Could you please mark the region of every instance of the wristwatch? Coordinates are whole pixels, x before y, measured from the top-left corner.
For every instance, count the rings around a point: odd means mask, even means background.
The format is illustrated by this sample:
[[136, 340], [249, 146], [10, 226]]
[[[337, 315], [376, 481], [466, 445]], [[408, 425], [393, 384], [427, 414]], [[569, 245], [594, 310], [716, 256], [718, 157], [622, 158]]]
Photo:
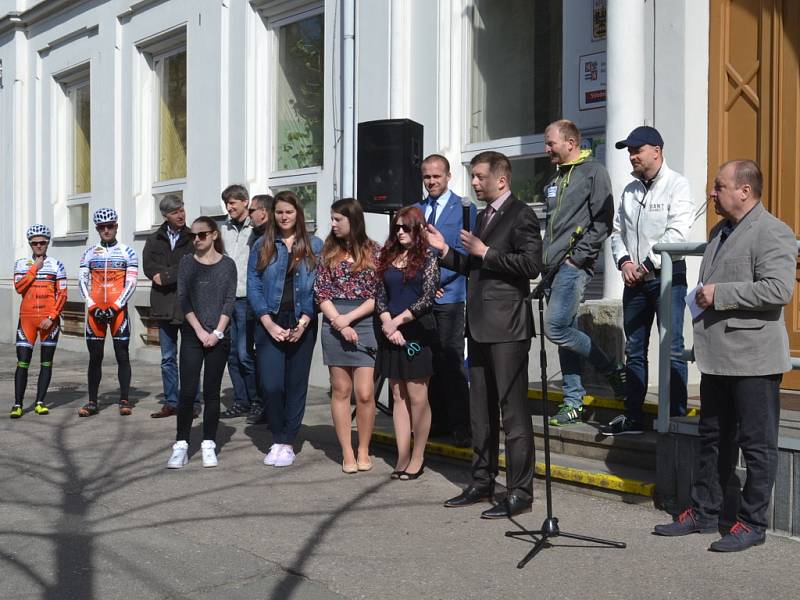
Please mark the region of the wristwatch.
[[300, 327], [305, 328], [308, 324], [309, 322], [310, 321], [304, 318], [302, 316], [298, 321], [297, 325]]
[[222, 340], [224, 337], [224, 333], [215, 329], [211, 332], [220, 340]]

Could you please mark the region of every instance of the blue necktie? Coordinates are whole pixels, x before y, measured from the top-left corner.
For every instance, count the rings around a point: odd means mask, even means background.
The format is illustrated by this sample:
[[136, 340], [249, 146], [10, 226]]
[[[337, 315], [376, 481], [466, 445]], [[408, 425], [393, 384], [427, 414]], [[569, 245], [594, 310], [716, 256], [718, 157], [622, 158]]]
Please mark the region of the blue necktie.
[[429, 215], [427, 219], [427, 224], [435, 225], [436, 210], [437, 204], [437, 199], [430, 199], [429, 201], [431, 209]]

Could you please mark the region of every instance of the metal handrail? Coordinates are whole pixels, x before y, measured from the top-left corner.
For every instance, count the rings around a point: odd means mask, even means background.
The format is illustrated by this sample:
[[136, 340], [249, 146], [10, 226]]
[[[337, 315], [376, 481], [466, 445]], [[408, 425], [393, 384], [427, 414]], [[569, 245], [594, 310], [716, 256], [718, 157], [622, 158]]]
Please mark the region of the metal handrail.
[[[673, 273], [673, 255], [692, 256], [702, 256], [708, 242], [690, 242], [688, 243], [659, 243], [653, 246], [653, 251], [661, 254], [660, 290], [659, 303], [659, 335], [658, 410], [656, 430], [660, 433], [666, 433], [670, 431], [670, 380], [672, 331], [671, 322], [671, 293]], [[791, 358], [792, 369], [800, 369], [800, 358]], [[693, 349], [684, 353], [684, 358], [694, 361]], [[800, 253], [800, 239], [797, 246]]]

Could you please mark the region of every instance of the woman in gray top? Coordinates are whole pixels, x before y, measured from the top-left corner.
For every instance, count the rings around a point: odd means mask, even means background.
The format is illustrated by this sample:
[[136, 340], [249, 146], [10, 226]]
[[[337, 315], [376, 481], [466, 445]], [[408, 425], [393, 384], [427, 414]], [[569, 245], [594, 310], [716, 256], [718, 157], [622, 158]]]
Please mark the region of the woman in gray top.
[[185, 315], [182, 327], [179, 364], [181, 390], [178, 407], [176, 441], [166, 468], [181, 468], [188, 462], [188, 445], [192, 421], [192, 404], [198, 386], [201, 369], [204, 365], [203, 391], [205, 407], [203, 415], [203, 440], [201, 446], [203, 467], [217, 467], [215, 438], [220, 414], [220, 386], [230, 349], [230, 340], [227, 334], [236, 294], [237, 273], [234, 261], [224, 254], [224, 247], [217, 224], [209, 217], [200, 217], [192, 223], [190, 236], [193, 242], [194, 254], [182, 257], [178, 274], [178, 300]]

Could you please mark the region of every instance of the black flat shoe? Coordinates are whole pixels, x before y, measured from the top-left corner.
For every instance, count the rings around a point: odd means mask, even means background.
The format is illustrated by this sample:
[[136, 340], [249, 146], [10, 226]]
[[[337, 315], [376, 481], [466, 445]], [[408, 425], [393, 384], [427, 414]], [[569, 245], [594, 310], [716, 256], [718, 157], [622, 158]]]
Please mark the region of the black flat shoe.
[[532, 501], [523, 499], [511, 493], [505, 500], [493, 507], [482, 512], [480, 518], [487, 519], [492, 519], [509, 518], [521, 514], [531, 512], [532, 508]]
[[471, 484], [457, 496], [445, 501], [444, 507], [460, 507], [472, 505], [484, 500], [492, 500], [494, 493], [494, 486], [484, 487], [477, 487]]
[[406, 471], [399, 473], [399, 479], [405, 481], [414, 480], [419, 478], [423, 474], [425, 466], [424, 461], [418, 472], [412, 473]]

